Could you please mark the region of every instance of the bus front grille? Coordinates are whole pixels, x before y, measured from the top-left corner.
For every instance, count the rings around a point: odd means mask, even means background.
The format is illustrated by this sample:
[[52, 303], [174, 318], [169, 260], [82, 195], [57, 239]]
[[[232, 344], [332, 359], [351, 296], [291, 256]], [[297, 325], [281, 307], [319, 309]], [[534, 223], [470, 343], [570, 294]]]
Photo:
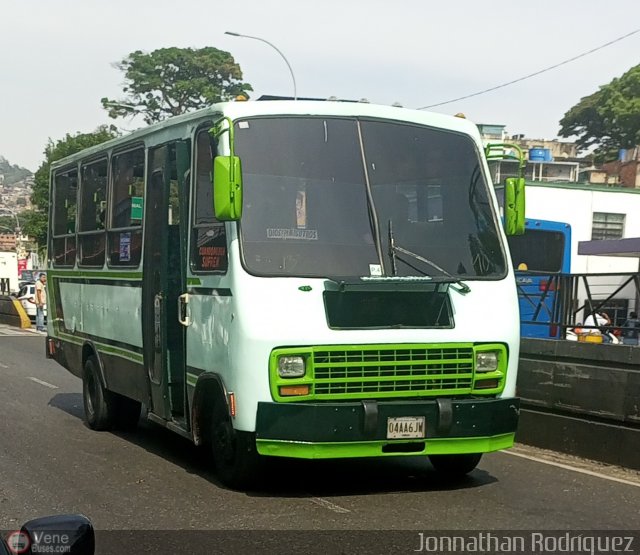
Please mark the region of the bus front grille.
[[436, 395], [443, 393], [470, 393], [473, 383], [473, 347], [463, 347], [378, 348], [344, 349], [314, 349], [312, 359], [314, 398], [342, 396], [364, 396], [371, 397]]

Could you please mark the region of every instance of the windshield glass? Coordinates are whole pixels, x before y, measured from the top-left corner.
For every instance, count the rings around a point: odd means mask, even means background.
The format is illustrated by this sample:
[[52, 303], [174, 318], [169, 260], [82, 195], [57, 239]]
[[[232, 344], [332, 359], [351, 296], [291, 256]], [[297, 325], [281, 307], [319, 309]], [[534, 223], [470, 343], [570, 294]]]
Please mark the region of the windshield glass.
[[512, 236], [508, 238], [509, 247], [514, 268], [545, 272], [562, 272], [564, 264], [565, 235], [560, 232], [545, 230], [526, 229], [524, 234], [519, 236]]
[[[318, 117], [254, 118], [236, 123], [236, 152], [241, 158], [243, 167], [244, 211], [240, 225], [244, 262], [250, 272], [260, 275], [339, 277], [378, 275], [384, 271], [391, 276], [392, 260], [388, 247], [389, 229], [391, 225], [396, 244], [434, 262], [453, 276], [461, 278], [498, 278], [505, 274], [505, 262], [478, 154], [470, 138], [460, 134], [402, 123]], [[396, 255], [396, 276], [444, 276], [434, 267], [414, 258]], [[373, 208], [368, 201], [367, 179], [373, 200]], [[374, 211], [378, 224], [378, 236], [370, 209]], [[381, 261], [375, 243], [380, 242]]]

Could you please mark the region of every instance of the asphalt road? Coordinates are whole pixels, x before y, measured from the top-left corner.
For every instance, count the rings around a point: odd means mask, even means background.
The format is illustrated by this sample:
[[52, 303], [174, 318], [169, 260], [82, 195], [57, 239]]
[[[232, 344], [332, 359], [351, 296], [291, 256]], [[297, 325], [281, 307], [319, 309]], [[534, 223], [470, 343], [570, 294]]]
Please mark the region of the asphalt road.
[[[126, 537], [130, 543], [138, 540], [123, 531], [150, 530], [146, 538], [167, 538], [165, 530], [212, 530], [369, 531], [349, 534], [310, 532], [285, 535], [290, 542], [305, 540], [308, 552], [389, 552], [380, 534], [387, 530], [414, 530], [396, 539], [401, 551], [411, 551], [418, 546], [417, 530], [640, 530], [640, 479], [638, 474], [565, 457], [549, 455], [520, 446], [511, 453], [488, 454], [469, 477], [456, 483], [443, 482], [426, 460], [409, 458], [331, 462], [270, 461], [260, 491], [236, 492], [224, 488], [209, 469], [209, 459], [183, 438], [145, 421], [134, 433], [93, 432], [84, 424], [80, 381], [55, 363], [44, 358], [44, 337], [33, 334], [0, 335], [0, 530], [10, 530], [39, 515], [82, 512], [91, 518], [97, 529], [121, 532], [102, 535], [103, 542]], [[196, 553], [194, 545], [238, 538], [268, 542], [269, 534], [236, 533], [198, 537], [182, 535], [181, 544], [194, 546], [165, 552]], [[131, 553], [160, 553], [158, 549], [136, 547]], [[346, 548], [349, 538], [363, 549]], [[282, 545], [282, 536], [275, 536], [273, 545]], [[171, 532], [171, 538], [181, 537], [179, 532]]]

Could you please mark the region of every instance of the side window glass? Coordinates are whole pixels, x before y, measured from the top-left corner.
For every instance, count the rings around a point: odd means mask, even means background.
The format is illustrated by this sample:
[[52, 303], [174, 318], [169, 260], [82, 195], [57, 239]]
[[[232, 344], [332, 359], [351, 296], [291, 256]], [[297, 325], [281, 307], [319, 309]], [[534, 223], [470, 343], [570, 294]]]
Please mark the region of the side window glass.
[[73, 266], [76, 258], [76, 241], [75, 234], [76, 230], [77, 208], [78, 174], [77, 168], [58, 171], [54, 176], [53, 187], [53, 208], [52, 241], [53, 261], [55, 266]]
[[114, 155], [111, 164], [111, 187], [110, 222], [108, 236], [108, 261], [110, 266], [138, 267], [141, 261], [142, 243], [142, 223], [144, 211], [145, 171], [145, 149], [141, 147], [129, 151]]
[[213, 152], [210, 136], [207, 130], [203, 129], [197, 134], [196, 148], [195, 173], [193, 177], [195, 206], [191, 245], [191, 267], [194, 272], [225, 273], [228, 267], [226, 232], [224, 222], [220, 222], [215, 218], [214, 211], [212, 178]]
[[79, 264], [83, 266], [102, 267], [104, 263], [105, 249], [105, 224], [107, 204], [107, 177], [108, 165], [106, 158], [83, 165], [81, 169], [80, 194], [79, 241]]
[[98, 161], [82, 166], [81, 198], [80, 231], [92, 231], [105, 229], [105, 221], [107, 205], [107, 159]]
[[115, 229], [141, 226], [144, 200], [145, 157], [143, 147], [122, 154], [114, 155], [112, 163], [112, 184], [113, 188], [111, 212], [111, 228]]

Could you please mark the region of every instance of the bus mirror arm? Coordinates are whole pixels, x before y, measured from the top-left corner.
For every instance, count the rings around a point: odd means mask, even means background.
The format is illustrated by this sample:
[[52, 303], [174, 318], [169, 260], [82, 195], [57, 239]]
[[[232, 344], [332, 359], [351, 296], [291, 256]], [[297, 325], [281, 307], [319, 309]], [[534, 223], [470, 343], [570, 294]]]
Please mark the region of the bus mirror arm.
[[178, 297], [178, 319], [181, 324], [186, 327], [190, 325], [190, 319], [188, 313], [189, 294], [185, 293]]

